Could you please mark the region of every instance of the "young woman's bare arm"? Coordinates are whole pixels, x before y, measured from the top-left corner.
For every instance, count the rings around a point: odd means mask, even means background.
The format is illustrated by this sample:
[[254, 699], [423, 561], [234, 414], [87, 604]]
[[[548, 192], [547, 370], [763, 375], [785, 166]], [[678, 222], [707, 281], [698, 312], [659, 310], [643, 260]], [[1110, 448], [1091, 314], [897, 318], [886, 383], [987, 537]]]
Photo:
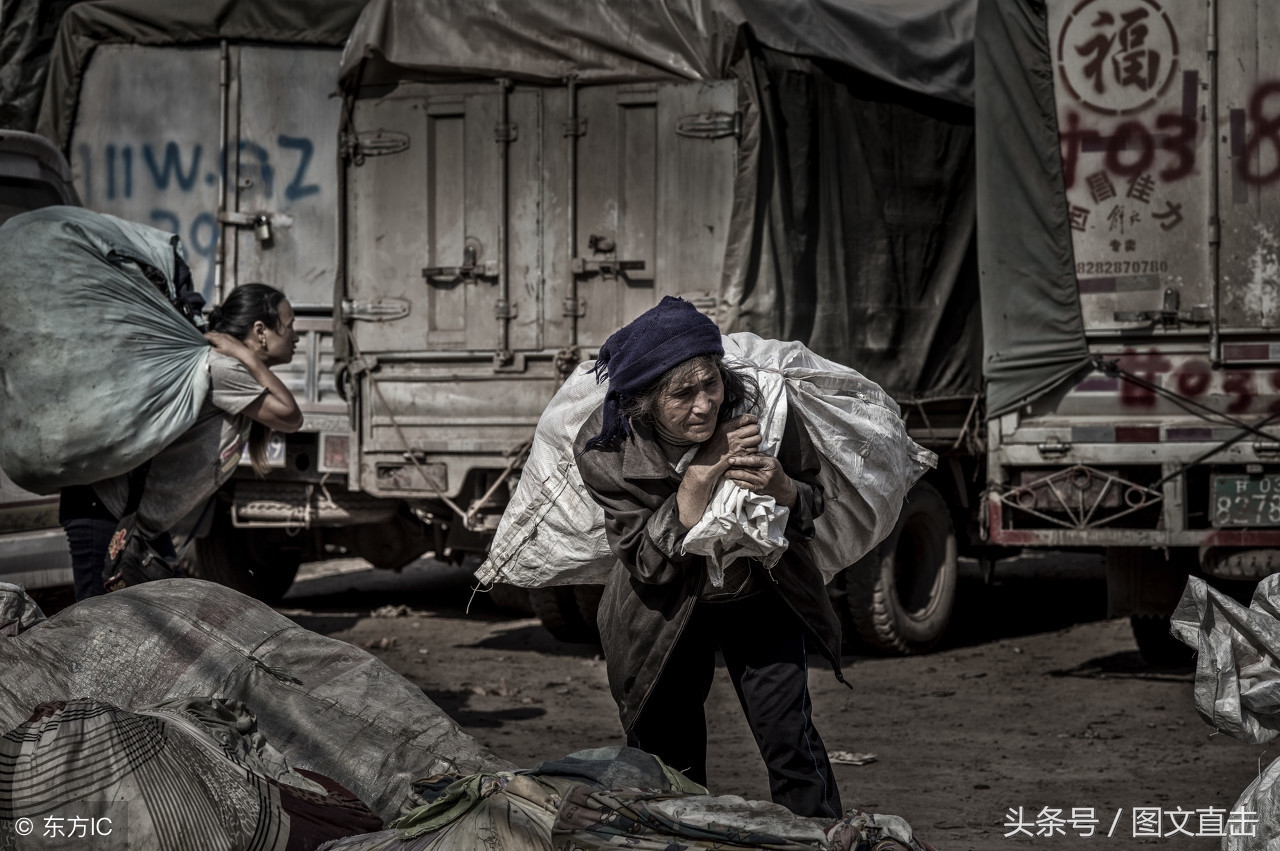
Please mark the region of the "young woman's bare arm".
[[250, 374], [267, 392], [243, 409], [243, 414], [275, 431], [290, 433], [296, 432], [303, 425], [303, 415], [293, 395], [278, 377], [241, 341], [227, 334], [219, 332], [210, 332], [205, 335], [216, 351], [241, 362]]

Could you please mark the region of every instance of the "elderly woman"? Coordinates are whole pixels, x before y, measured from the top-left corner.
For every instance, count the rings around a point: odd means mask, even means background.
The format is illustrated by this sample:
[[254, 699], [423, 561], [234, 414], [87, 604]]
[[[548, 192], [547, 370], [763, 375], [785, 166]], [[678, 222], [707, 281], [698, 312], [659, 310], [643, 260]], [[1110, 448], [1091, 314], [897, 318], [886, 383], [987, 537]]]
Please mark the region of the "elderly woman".
[[[687, 302], [670, 296], [610, 337], [599, 353], [597, 375], [610, 381], [605, 403], [584, 423], [575, 443], [579, 471], [589, 492], [604, 509], [608, 541], [618, 560], [606, 586], [598, 615], [611, 689], [630, 743], [653, 754], [705, 786], [707, 729], [704, 710], [719, 648], [769, 773], [772, 799], [802, 816], [840, 817], [840, 800], [826, 751], [812, 721], [807, 683], [808, 645], [820, 651], [843, 683], [839, 668], [840, 626], [806, 544], [824, 507], [816, 453], [802, 425], [789, 416], [777, 457], [758, 453], [760, 430], [749, 411], [757, 401], [754, 383], [725, 366], [718, 326]], [[683, 537], [701, 518], [721, 477], [789, 507], [788, 548], [772, 570], [751, 559], [731, 563], [719, 588], [710, 582], [705, 558], [683, 553]]]

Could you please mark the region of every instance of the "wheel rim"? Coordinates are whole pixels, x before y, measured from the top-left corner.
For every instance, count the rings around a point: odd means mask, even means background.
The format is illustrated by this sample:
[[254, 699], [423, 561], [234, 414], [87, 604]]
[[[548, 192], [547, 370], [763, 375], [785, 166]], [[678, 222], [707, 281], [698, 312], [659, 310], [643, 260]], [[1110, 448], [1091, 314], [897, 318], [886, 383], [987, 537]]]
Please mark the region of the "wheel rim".
[[945, 558], [945, 546], [933, 532], [933, 522], [926, 513], [910, 517], [902, 528], [895, 552], [894, 579], [896, 596], [902, 612], [913, 620], [926, 620], [938, 605], [937, 589], [942, 577], [942, 564]]

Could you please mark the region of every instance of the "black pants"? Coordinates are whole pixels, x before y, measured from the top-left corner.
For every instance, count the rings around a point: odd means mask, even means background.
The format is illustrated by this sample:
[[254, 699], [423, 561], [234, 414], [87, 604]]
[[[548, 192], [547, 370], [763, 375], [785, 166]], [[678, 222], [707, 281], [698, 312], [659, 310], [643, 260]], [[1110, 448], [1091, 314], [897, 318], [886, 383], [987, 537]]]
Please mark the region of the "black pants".
[[[62, 489], [60, 494], [59, 521], [67, 536], [72, 564], [75, 600], [79, 601], [106, 593], [103, 572], [110, 542], [119, 521], [101, 503], [91, 486], [75, 486]], [[170, 535], [165, 533], [151, 542], [157, 552], [171, 559], [177, 558]]]
[[807, 680], [807, 656], [802, 625], [788, 607], [769, 590], [738, 601], [698, 604], [629, 737], [629, 743], [650, 752], [702, 785], [706, 785], [707, 728], [704, 706], [714, 676], [716, 648], [721, 651], [736, 692], [769, 773], [771, 799], [801, 816], [836, 818], [843, 812], [827, 752], [812, 722]]

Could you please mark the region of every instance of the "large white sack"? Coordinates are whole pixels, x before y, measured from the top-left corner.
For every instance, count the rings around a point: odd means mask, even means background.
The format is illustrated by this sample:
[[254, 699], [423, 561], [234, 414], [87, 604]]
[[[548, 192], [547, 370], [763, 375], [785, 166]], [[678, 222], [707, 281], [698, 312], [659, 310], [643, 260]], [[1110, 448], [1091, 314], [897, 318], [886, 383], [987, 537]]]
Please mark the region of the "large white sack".
[[[1280, 574], [1272, 574], [1259, 583], [1248, 608], [1212, 588], [1202, 579], [1191, 576], [1170, 622], [1173, 635], [1196, 651], [1195, 702], [1199, 715], [1214, 729], [1250, 744], [1268, 743], [1280, 733]], [[1244, 791], [1224, 819], [1236, 822], [1220, 845], [1226, 851], [1253, 851], [1280, 847], [1280, 759], [1274, 760]]]
[[35, 493], [53, 493], [66, 485], [85, 484], [128, 472], [163, 449], [194, 423], [210, 387], [205, 363], [210, 345], [142, 272], [143, 265], [159, 271], [172, 292], [179, 238], [160, 230], [79, 208], [54, 206], [14, 216], [0, 229], [0, 378], [0, 465], [16, 484]]
[[[746, 490], [723, 478], [714, 490], [702, 519], [685, 535], [683, 552], [706, 556], [709, 577], [713, 586], [722, 587], [725, 568], [740, 558], [760, 558], [768, 568], [775, 565], [788, 545], [784, 532], [791, 512], [787, 507], [777, 505], [773, 497]], [[760, 453], [776, 456], [785, 430], [788, 408], [786, 382], [779, 372], [761, 368], [738, 358], [726, 356], [726, 363], [753, 378], [760, 389], [760, 402], [755, 410], [761, 434]], [[677, 467], [682, 474], [697, 448], [689, 452]]]
[[1191, 576], [1171, 620], [1171, 633], [1196, 652], [1195, 702], [1198, 713], [1210, 727], [1250, 744], [1263, 744], [1280, 735], [1280, 574], [1272, 574], [1259, 583], [1248, 608], [1214, 589], [1201, 579]]
[[[826, 510], [816, 522], [813, 554], [826, 582], [867, 553], [892, 531], [907, 492], [937, 458], [908, 437], [898, 405], [876, 384], [850, 368], [818, 356], [799, 343], [774, 341], [743, 332], [724, 337], [726, 361], [780, 377], [786, 392], [785, 404], [806, 428], [823, 460], [819, 478], [825, 492]], [[488, 557], [474, 575], [484, 584], [503, 582], [523, 587], [604, 582], [615, 561], [606, 541], [603, 511], [587, 494], [573, 456], [573, 442], [582, 423], [603, 400], [608, 384], [596, 384], [592, 361], [580, 365], [548, 404], [536, 429], [533, 445], [515, 493], [501, 520]], [[713, 499], [703, 523], [724, 525], [724, 504]], [[781, 409], [780, 429], [785, 423], [786, 409]]]

